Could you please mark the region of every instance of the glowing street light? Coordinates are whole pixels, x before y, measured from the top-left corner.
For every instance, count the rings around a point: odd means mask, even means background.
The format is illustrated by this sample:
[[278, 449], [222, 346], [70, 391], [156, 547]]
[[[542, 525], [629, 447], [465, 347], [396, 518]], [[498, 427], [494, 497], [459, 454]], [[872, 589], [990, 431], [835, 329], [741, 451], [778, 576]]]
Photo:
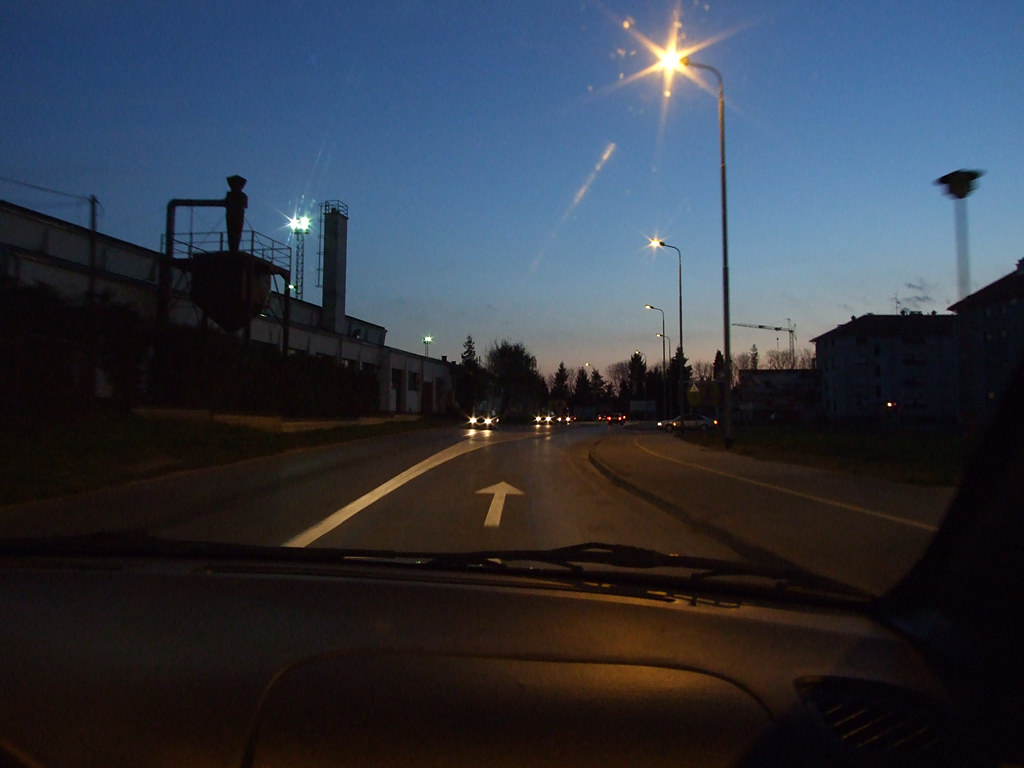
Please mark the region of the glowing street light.
[[428, 348], [431, 343], [433, 343], [433, 338], [429, 334], [423, 338], [424, 350], [424, 356], [427, 357], [428, 355]]
[[715, 67], [691, 61], [690, 56], [681, 56], [676, 63], [672, 65], [673, 70], [681, 69], [684, 73], [691, 68], [704, 70], [712, 73], [718, 81], [718, 105], [720, 152], [721, 213], [722, 227], [722, 256], [724, 351], [725, 372], [725, 408], [724, 421], [725, 435], [724, 440], [726, 448], [730, 448], [733, 442], [731, 401], [732, 375], [728, 257], [728, 237], [727, 212], [725, 134], [724, 123], [724, 88], [722, 75]]
[[288, 220], [288, 226], [295, 238], [294, 267], [292, 271], [295, 283], [288, 287], [295, 292], [295, 297], [299, 300], [303, 300], [304, 284], [304, 252], [305, 236], [310, 232], [310, 218], [306, 216], [300, 216], [296, 214]]
[[[723, 324], [726, 383], [725, 390], [725, 446], [731, 447], [733, 440], [732, 431], [731, 390], [732, 370], [729, 313], [728, 245], [727, 224], [725, 139], [724, 126], [724, 93], [723, 80], [719, 71], [713, 67], [692, 61], [690, 56], [729, 36], [733, 32], [727, 32], [689, 46], [681, 50], [677, 47], [680, 24], [678, 9], [667, 44], [663, 48], [625, 23], [623, 27], [655, 57], [655, 62], [646, 68], [621, 81], [620, 86], [659, 72], [663, 78], [662, 125], [665, 119], [674, 75], [679, 73], [710, 93], [711, 89], [694, 70], [704, 70], [713, 74], [718, 82], [722, 227], [723, 273]], [[651, 240], [652, 247], [664, 244], [659, 241]], [[682, 348], [682, 336], [680, 332], [680, 348]]]
[[308, 234], [310, 230], [310, 218], [307, 216], [294, 216], [289, 219], [288, 226], [295, 233]]

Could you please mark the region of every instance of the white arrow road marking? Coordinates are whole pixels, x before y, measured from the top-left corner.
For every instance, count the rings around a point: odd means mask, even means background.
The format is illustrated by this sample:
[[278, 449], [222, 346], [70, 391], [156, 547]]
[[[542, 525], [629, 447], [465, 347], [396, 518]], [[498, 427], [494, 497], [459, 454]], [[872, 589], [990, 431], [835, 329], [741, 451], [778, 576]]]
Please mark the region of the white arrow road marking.
[[404, 471], [387, 482], [352, 502], [302, 533], [282, 545], [286, 547], [306, 547], [376, 501], [429, 470], [463, 454], [483, 448], [497, 443], [490, 441], [463, 440]]
[[504, 504], [507, 495], [525, 495], [524, 493], [506, 482], [503, 481], [496, 484], [477, 491], [476, 494], [494, 494], [484, 523], [484, 527], [499, 527]]

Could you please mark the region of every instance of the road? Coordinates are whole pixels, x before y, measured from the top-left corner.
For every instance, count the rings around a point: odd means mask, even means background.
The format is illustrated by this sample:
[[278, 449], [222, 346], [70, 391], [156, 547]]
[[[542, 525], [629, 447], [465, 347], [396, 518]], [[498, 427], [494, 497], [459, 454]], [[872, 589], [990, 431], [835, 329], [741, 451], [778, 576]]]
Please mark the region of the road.
[[[939, 501], [947, 498], [921, 489], [924, 511], [906, 513], [879, 498], [879, 486], [834, 473], [812, 475], [764, 462], [704, 451], [679, 459], [666, 450], [691, 450], [678, 441], [652, 434], [635, 441], [621, 427], [574, 425], [570, 427], [506, 427], [493, 431], [443, 429], [398, 434], [248, 461], [220, 468], [181, 473], [76, 497], [0, 511], [0, 535], [81, 534], [104, 530], [135, 530], [175, 539], [219, 541], [274, 546], [344, 547], [424, 551], [550, 548], [590, 541], [614, 542], [712, 558], [772, 560], [772, 547], [780, 548], [776, 560], [801, 564], [801, 550], [813, 553], [864, 541], [862, 532], [851, 540], [849, 531], [872, 530], [869, 540], [899, 541], [896, 557], [911, 563], [923, 550], [941, 516]], [[607, 461], [608, 436], [616, 434], [635, 461], [661, 467], [691, 506], [682, 511], [613, 484], [590, 460], [596, 444]], [[709, 524], [709, 517], [692, 511], [716, 507], [733, 515], [769, 508], [770, 530], [753, 531], [767, 546], [749, 546], [725, 525]], [[879, 514], [854, 514], [834, 502], [837, 487], [848, 506]], [[881, 588], [858, 572], [846, 581]], [[815, 521], [810, 536], [807, 527], [809, 513]]]

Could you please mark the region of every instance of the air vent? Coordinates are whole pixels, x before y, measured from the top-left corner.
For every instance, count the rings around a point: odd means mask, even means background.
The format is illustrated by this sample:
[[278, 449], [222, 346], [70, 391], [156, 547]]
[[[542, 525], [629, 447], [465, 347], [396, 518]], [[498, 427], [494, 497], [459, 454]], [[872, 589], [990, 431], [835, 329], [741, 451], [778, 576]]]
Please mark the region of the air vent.
[[854, 765], [935, 767], [959, 765], [957, 745], [942, 707], [935, 701], [921, 694], [894, 686], [866, 681], [842, 678], [815, 678], [797, 681], [796, 687], [806, 704], [819, 715], [830, 732], [837, 738], [832, 745]]

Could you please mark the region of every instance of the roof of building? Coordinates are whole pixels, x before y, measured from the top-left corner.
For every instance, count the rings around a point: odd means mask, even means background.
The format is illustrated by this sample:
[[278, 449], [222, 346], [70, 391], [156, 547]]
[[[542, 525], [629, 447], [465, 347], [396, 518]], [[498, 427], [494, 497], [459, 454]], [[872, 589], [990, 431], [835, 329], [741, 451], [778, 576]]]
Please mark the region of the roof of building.
[[959, 313], [964, 311], [996, 304], [1006, 303], [1014, 299], [1024, 298], [1024, 258], [1017, 262], [1016, 270], [971, 294], [949, 307], [950, 310]]
[[956, 315], [949, 315], [906, 313], [908, 314], [885, 315], [866, 314], [859, 317], [852, 317], [850, 321], [812, 339], [813, 343], [823, 339], [846, 336], [870, 337], [877, 338], [911, 335], [916, 336], [952, 336], [955, 329]]
[[[36, 219], [57, 227], [76, 232], [86, 237], [91, 236], [91, 230], [86, 227], [46, 214], [0, 199], [0, 209], [6, 209], [13, 213], [30, 218]], [[154, 258], [159, 258], [163, 255], [158, 251], [105, 234], [97, 230], [97, 241], [102, 242], [126, 249], [135, 251]]]

